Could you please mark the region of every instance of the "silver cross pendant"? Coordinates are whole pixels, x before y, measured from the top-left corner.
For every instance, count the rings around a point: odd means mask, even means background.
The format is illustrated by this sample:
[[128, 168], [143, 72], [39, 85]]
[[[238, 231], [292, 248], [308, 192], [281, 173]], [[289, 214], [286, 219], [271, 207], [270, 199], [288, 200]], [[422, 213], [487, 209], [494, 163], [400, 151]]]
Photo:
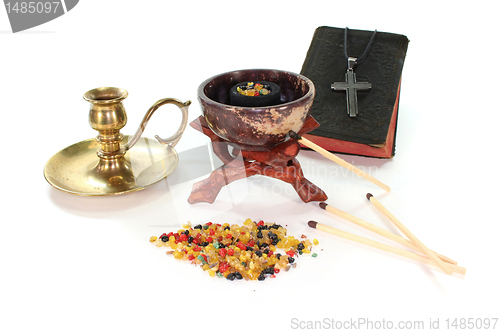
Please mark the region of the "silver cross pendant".
[[368, 90], [372, 87], [371, 83], [365, 82], [356, 82], [356, 75], [354, 72], [354, 67], [358, 58], [350, 57], [348, 59], [348, 67], [347, 72], [345, 75], [346, 82], [334, 82], [331, 86], [331, 90], [346, 90], [347, 108], [347, 112], [350, 117], [356, 117], [358, 113], [357, 92], [359, 90]]

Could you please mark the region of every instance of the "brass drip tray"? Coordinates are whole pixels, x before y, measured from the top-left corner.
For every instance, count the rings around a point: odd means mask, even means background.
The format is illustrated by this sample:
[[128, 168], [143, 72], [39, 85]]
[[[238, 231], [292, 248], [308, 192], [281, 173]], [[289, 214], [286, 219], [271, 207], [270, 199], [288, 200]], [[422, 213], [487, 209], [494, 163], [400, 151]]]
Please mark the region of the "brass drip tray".
[[[143, 189], [164, 179], [174, 171], [178, 163], [178, 154], [170, 145], [164, 146], [154, 140], [146, 138], [140, 138], [136, 144], [122, 158], [107, 160], [97, 158], [97, 154], [100, 144], [94, 139], [85, 140], [70, 146], [62, 150], [49, 159], [44, 170], [44, 175], [47, 181], [56, 188], [65, 192], [85, 196], [101, 196], [121, 194]], [[128, 142], [130, 136], [124, 136], [123, 142]]]

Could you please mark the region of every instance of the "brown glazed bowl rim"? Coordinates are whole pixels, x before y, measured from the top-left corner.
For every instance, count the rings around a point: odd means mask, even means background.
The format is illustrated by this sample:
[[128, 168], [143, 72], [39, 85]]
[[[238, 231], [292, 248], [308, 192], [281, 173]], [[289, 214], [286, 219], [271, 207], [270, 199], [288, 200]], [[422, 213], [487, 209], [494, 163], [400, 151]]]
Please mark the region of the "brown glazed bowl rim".
[[[297, 102], [303, 100], [314, 97], [315, 93], [315, 87], [313, 81], [302, 74], [298, 74], [294, 72], [282, 70], [261, 68], [259, 69], [245, 69], [230, 71], [218, 74], [211, 77], [207, 79], [200, 84], [198, 88], [198, 96], [199, 98], [214, 104], [226, 107], [236, 108], [249, 111], [255, 111], [273, 109], [280, 108]], [[255, 72], [258, 71], [278, 72], [287, 73], [293, 75], [302, 80], [307, 84], [308, 88], [307, 93], [303, 96], [297, 99], [288, 102], [270, 106], [249, 107], [241, 106], [237, 106], [229, 104], [220, 103], [210, 98], [205, 94], [204, 90], [208, 83], [214, 80], [219, 77], [230, 74], [240, 72]]]

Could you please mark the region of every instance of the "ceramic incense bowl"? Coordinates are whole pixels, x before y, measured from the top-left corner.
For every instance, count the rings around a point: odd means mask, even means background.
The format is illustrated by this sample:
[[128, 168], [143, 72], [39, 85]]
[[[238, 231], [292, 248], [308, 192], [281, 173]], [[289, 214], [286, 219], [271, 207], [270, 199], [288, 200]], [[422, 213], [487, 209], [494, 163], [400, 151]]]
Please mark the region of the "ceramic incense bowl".
[[[299, 132], [309, 115], [315, 93], [315, 88], [313, 82], [304, 76], [286, 71], [263, 69], [251, 69], [249, 70], [241, 70], [224, 73], [210, 78], [203, 82], [198, 89], [198, 97], [204, 117], [212, 131], [220, 137], [231, 142], [247, 146], [273, 146], [287, 139], [289, 131]], [[276, 105], [249, 107], [231, 105], [230, 98], [230, 91], [236, 84], [250, 81], [267, 81], [278, 85], [280, 89], [280, 103]]]

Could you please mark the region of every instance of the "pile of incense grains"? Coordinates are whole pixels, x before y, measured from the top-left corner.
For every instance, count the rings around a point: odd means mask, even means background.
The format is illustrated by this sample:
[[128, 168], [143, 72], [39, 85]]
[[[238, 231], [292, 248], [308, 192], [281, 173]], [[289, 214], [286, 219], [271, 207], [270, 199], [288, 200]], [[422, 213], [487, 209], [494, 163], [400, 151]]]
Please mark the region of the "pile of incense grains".
[[[231, 281], [236, 279], [255, 280], [263, 281], [268, 277], [275, 278], [278, 273], [283, 270], [287, 271], [292, 267], [296, 267], [296, 260], [300, 255], [312, 253], [312, 257], [317, 257], [316, 253], [311, 252], [312, 246], [320, 243], [315, 239], [311, 242], [305, 235], [301, 235], [300, 240], [292, 236], [287, 236], [287, 229], [275, 223], [256, 222], [246, 219], [242, 226], [235, 224], [230, 225], [226, 223], [222, 225], [209, 222], [203, 225], [199, 224], [193, 227], [189, 223], [176, 232], [164, 233], [158, 237], [153, 235], [149, 241], [159, 247], [171, 248], [167, 253], [180, 260], [190, 261], [193, 265], [198, 265], [211, 276], [223, 277]], [[284, 254], [278, 253], [278, 249], [282, 250]]]

